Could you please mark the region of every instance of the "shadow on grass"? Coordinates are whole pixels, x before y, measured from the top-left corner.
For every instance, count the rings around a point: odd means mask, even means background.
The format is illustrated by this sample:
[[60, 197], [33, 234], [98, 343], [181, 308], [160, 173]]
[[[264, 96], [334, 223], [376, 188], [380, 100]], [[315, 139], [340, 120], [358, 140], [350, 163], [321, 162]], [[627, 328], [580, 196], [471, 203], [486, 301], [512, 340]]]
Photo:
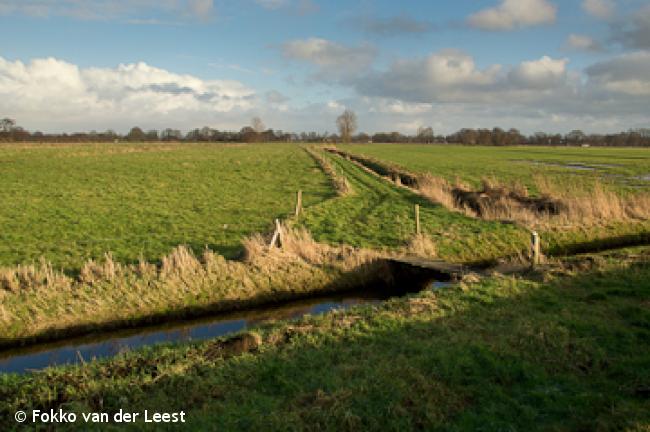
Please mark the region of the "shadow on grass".
[[267, 343], [258, 354], [249, 353], [226, 360], [205, 358], [211, 344], [156, 348], [80, 368], [57, 370], [31, 376], [0, 378], [1, 422], [9, 424], [7, 418], [22, 403], [21, 409], [72, 407], [87, 410], [173, 411], [186, 410], [190, 428], [225, 430], [641, 430], [650, 424], [650, 401], [645, 391], [650, 383], [650, 267], [647, 263], [539, 284], [528, 280], [491, 279], [465, 290], [455, 289], [386, 302], [382, 307], [365, 307], [265, 329]]
[[642, 232], [640, 233], [630, 234], [603, 238], [599, 238], [587, 241], [555, 245], [549, 249], [547, 253], [554, 256], [571, 255], [586, 253], [595, 253], [607, 250], [628, 247], [641, 246], [650, 245], [650, 232]]

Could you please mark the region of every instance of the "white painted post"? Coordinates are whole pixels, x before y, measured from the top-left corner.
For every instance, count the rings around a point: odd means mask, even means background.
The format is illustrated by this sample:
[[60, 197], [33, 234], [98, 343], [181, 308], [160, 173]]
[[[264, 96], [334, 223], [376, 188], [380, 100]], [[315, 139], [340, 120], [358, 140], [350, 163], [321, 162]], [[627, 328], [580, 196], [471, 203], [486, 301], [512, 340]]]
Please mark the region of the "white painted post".
[[276, 219], [275, 222], [276, 227], [270, 243], [268, 247], [274, 247], [278, 242], [278, 246], [281, 246], [282, 242], [282, 232], [280, 223], [278, 219]]
[[534, 268], [540, 263], [540, 239], [538, 234], [536, 231], [532, 231], [531, 236], [531, 267]]
[[276, 224], [276, 229], [278, 233], [278, 247], [282, 247], [283, 243], [283, 237], [282, 228], [279, 220], [277, 219], [275, 220]]
[[297, 193], [297, 197], [295, 211], [295, 216], [299, 216], [300, 213], [302, 209], [302, 190], [299, 190]]
[[415, 214], [416, 230], [416, 234], [419, 235], [420, 235], [421, 231], [420, 226], [420, 218], [419, 205], [417, 204], [415, 204]]

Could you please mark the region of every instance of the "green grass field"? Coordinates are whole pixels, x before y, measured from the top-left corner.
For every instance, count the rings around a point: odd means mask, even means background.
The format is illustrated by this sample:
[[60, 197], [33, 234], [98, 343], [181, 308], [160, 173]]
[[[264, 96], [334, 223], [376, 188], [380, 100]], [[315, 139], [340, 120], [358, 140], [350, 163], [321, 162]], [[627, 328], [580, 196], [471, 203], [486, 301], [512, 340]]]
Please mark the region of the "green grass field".
[[[448, 145], [387, 144], [341, 146], [342, 149], [394, 163], [415, 172], [427, 172], [454, 181], [456, 177], [477, 186], [483, 177], [493, 177], [505, 183], [516, 181], [520, 181], [534, 189], [533, 175], [539, 174], [564, 181], [582, 181], [591, 182], [596, 177], [606, 184], [611, 184], [620, 189], [633, 190], [650, 190], [650, 150], [638, 148], [587, 148], [565, 147], [491, 147]], [[577, 167], [570, 164], [582, 164]]]
[[[155, 262], [179, 244], [186, 244], [198, 252], [206, 246], [228, 257], [236, 257], [241, 250], [240, 239], [254, 232], [268, 232], [273, 218], [291, 215], [297, 189], [303, 189], [306, 209], [300, 223], [309, 229], [317, 240], [375, 248], [400, 248], [408, 242], [414, 230], [413, 205], [418, 202], [422, 209], [423, 229], [440, 244], [441, 256], [455, 260], [489, 258], [519, 251], [526, 243], [525, 231], [497, 223], [473, 220], [432, 204], [408, 192], [389, 185], [340, 158], [328, 157], [338, 171], [348, 179], [356, 194], [337, 198], [329, 181], [312, 158], [297, 145], [104, 144], [68, 145], [9, 145], [0, 145], [0, 167], [2, 171], [0, 194], [0, 267], [38, 261], [42, 256], [59, 268], [75, 272], [87, 258], [97, 259], [110, 251], [118, 262], [132, 263], [141, 258]], [[648, 169], [650, 152], [641, 149], [491, 148], [451, 146], [387, 145], [351, 145], [344, 148], [404, 166], [408, 169], [476, 182], [483, 176], [491, 175], [501, 180], [531, 182], [534, 172], [546, 172], [565, 182], [566, 175], [590, 181], [596, 174], [608, 174], [605, 179], [626, 187], [650, 184], [640, 179]], [[536, 160], [555, 163], [579, 162], [597, 167], [594, 171], [579, 171], [555, 166], [533, 165], [523, 160]], [[587, 240], [594, 235], [576, 232], [570, 235], [562, 234], [559, 243]], [[635, 231], [620, 226], [610, 231], [612, 236]]]
[[[77, 367], [58, 368], [26, 376], [0, 375], [0, 427], [19, 430], [12, 418], [15, 410], [54, 409], [77, 412], [156, 411], [185, 412], [187, 421], [182, 430], [317, 430], [348, 431], [425, 430], [472, 431], [476, 430], [577, 431], [612, 430], [647, 431], [650, 426], [650, 400], [647, 393], [650, 380], [650, 271], [648, 247], [572, 259], [545, 273], [519, 277], [497, 276], [439, 291], [428, 291], [409, 297], [288, 323], [273, 323], [257, 329], [263, 340], [260, 350], [228, 358], [213, 354], [218, 342], [160, 346]], [[137, 423], [130, 430], [160, 430], [162, 425]], [[125, 425], [101, 425], [101, 430], [121, 430]], [[89, 430], [83, 422], [69, 429]], [[176, 430], [182, 426], [177, 424], [162, 430]]]
[[[275, 322], [254, 330], [264, 339], [259, 350], [222, 358], [219, 341], [152, 347], [75, 367], [61, 367], [24, 375], [0, 374], [0, 430], [15, 429], [14, 411], [57, 408], [78, 412], [127, 410], [186, 411], [190, 430], [639, 430], [649, 430], [650, 341], [650, 249], [645, 247], [556, 260], [537, 271], [511, 276], [495, 275], [443, 289], [292, 322]], [[206, 246], [231, 258], [241, 252], [241, 239], [255, 232], [269, 232], [273, 218], [292, 215], [296, 190], [303, 189], [305, 209], [295, 223], [308, 229], [317, 241], [376, 249], [403, 249], [414, 236], [413, 205], [420, 204], [422, 231], [433, 240], [440, 258], [462, 262], [510, 256], [527, 250], [529, 232], [519, 225], [466, 217], [365, 171], [341, 156], [322, 153], [337, 174], [347, 179], [353, 193], [340, 196], [315, 160], [299, 145], [1, 145], [0, 268], [45, 258], [73, 274], [85, 260], [112, 251], [118, 264], [92, 267], [96, 273], [62, 280], [44, 269], [35, 276], [11, 270], [0, 275], [0, 343], [55, 339], [70, 333], [122, 326], [232, 307], [231, 301], [252, 305], [328, 289], [336, 283], [358, 284], [356, 251], [336, 252], [330, 260], [319, 261], [312, 242], [307, 245], [317, 263], [289, 251], [276, 251], [245, 262], [232, 262], [209, 252], [198, 261], [179, 250], [161, 266], [122, 266], [142, 258], [155, 262], [182, 243], [199, 252]], [[531, 164], [514, 161], [530, 158], [598, 165], [593, 171], [533, 165], [562, 181], [567, 175], [589, 183], [597, 173], [621, 191], [633, 190], [633, 182], [604, 174], [641, 177], [648, 166], [646, 150], [615, 149], [483, 148], [372, 145], [344, 147], [413, 170], [475, 182], [487, 174], [504, 181], [532, 182]], [[577, 246], [591, 248], [623, 236], [648, 238], [648, 220], [541, 230], [544, 252], [556, 255]], [[153, 425], [136, 424], [133, 429], [154, 429]], [[364, 266], [365, 276], [377, 271]], [[576, 159], [580, 151], [591, 158]]]
[[343, 158], [329, 154], [324, 154], [339, 174], [348, 180], [353, 191], [350, 195], [328, 200], [308, 208], [299, 222], [312, 232], [316, 240], [331, 243], [343, 243], [375, 249], [404, 247], [413, 237], [415, 230], [414, 205], [419, 204], [422, 232], [432, 237], [438, 246], [439, 256], [456, 261], [485, 259], [515, 253], [520, 250], [528, 238], [528, 233], [516, 226], [470, 218], [433, 203], [410, 191], [399, 188], [359, 168]]
[[146, 144], [94, 145], [0, 145], [0, 267], [45, 259], [67, 270], [77, 270], [87, 258], [100, 258], [108, 251], [120, 262], [136, 262], [140, 257], [155, 262], [178, 245], [185, 244], [200, 252], [205, 246], [232, 258], [240, 252], [240, 240], [250, 233], [268, 231], [274, 218], [284, 217], [293, 211], [296, 190], [303, 189], [307, 207], [334, 196], [327, 179], [310, 156], [296, 145], [207, 145], [191, 144], [157, 145]]

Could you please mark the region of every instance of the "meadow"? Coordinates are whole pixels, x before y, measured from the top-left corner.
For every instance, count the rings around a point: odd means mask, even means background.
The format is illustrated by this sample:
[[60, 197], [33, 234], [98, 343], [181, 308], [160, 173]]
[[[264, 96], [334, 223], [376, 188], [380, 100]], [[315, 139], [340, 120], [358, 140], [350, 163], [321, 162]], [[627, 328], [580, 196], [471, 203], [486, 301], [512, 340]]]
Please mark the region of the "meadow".
[[[9, 347], [105, 329], [127, 327], [254, 306], [356, 287], [385, 276], [379, 257], [421, 256], [463, 263], [500, 264], [487, 275], [471, 275], [452, 287], [294, 321], [263, 324], [243, 335], [201, 342], [153, 346], [107, 359], [20, 375], [0, 373], [0, 428], [12, 430], [15, 410], [60, 409], [77, 412], [131, 410], [186, 411], [190, 431], [216, 427], [221, 430], [505, 430], [648, 430], [649, 347], [650, 250], [647, 246], [571, 257], [560, 256], [635, 242], [648, 245], [649, 221], [638, 218], [542, 226], [543, 250], [549, 261], [534, 271], [523, 271], [531, 231], [524, 223], [479, 217], [447, 206], [370, 171], [344, 156], [293, 144], [209, 145], [198, 144], [38, 145], [0, 145], [1, 182], [0, 235], [0, 346]], [[630, 197], [644, 190], [618, 176], [642, 178], [648, 157], [644, 150], [620, 149], [481, 148], [367, 145], [341, 147], [414, 172], [429, 173], [478, 185], [484, 175], [535, 186], [536, 171], [520, 160], [535, 156], [556, 163], [581, 163], [600, 167], [583, 171], [534, 163], [536, 170], [559, 181], [594, 182], [597, 176], [612, 193]], [[285, 219], [283, 248], [268, 248], [272, 219]], [[303, 212], [293, 218], [296, 190], [303, 190]], [[421, 208], [422, 236], [415, 236], [414, 206]], [[591, 158], [576, 159], [582, 151]], [[141, 422], [132, 429], [148, 429]]]
[[[442, 258], [457, 261], [492, 259], [525, 249], [528, 233], [520, 228], [465, 216], [377, 178], [344, 159], [318, 151], [328, 161], [351, 193], [337, 194], [338, 185], [301, 146], [289, 144], [214, 145], [198, 144], [147, 144], [19, 145], [0, 145], [1, 186], [0, 191], [0, 268], [44, 260], [72, 275], [77, 273], [88, 259], [102, 260], [107, 252], [117, 263], [132, 264], [141, 261], [157, 263], [179, 245], [186, 245], [199, 255], [206, 247], [230, 259], [242, 256], [242, 240], [255, 232], [270, 232], [273, 219], [292, 215], [296, 190], [303, 190], [305, 210], [297, 224], [308, 229], [317, 241], [376, 249], [399, 249], [409, 244], [414, 232], [413, 205], [420, 204], [423, 230], [435, 240]], [[340, 146], [359, 154], [366, 154], [410, 170], [478, 184], [483, 177], [492, 177], [503, 183], [521, 182], [535, 189], [533, 177], [542, 174], [565, 185], [572, 181], [593, 182], [596, 177], [616, 188], [617, 193], [639, 192], [649, 182], [641, 180], [650, 165], [650, 154], [645, 149], [547, 148], [511, 148], [380, 144]], [[613, 222], [590, 230], [580, 225], [552, 235], [551, 248], [600, 238], [634, 234], [646, 228], [637, 224]], [[555, 163], [579, 163], [595, 167], [592, 171], [528, 163], [527, 159]]]
[[[530, 231], [520, 224], [474, 217], [448, 208], [408, 188], [399, 187], [340, 156], [317, 149], [285, 144], [221, 145], [90, 145], [8, 146], [1, 147], [5, 169], [3, 194], [8, 204], [1, 209], [3, 224], [0, 261], [0, 345], [9, 346], [92, 331], [240, 308], [345, 287], [364, 278], [364, 265], [378, 256], [415, 255], [461, 263], [494, 263], [499, 260], [526, 259]], [[550, 256], [630, 244], [648, 244], [648, 221], [616, 221], [558, 229], [554, 226], [542, 228], [543, 252]], [[294, 227], [293, 236], [285, 236], [284, 255], [267, 249], [272, 219], [289, 218], [287, 228]], [[304, 208], [299, 217], [291, 217], [297, 189], [303, 190]], [[415, 236], [414, 205], [419, 205], [423, 235]], [[499, 148], [492, 156], [499, 165]], [[439, 148], [425, 147], [431, 155]], [[363, 149], [384, 148], [377, 144]]]
[[429, 251], [431, 255], [458, 262], [479, 261], [517, 253], [526, 243], [529, 234], [519, 227], [494, 221], [484, 221], [453, 212], [406, 189], [400, 188], [362, 169], [341, 157], [321, 152], [322, 156], [328, 160], [338, 175], [346, 179], [351, 192], [307, 208], [299, 219], [298, 224], [309, 230], [317, 241], [329, 243], [344, 243], [363, 248], [396, 250], [406, 248], [415, 236], [414, 206], [419, 204], [422, 232], [435, 242], [436, 250]]
[[565, 184], [573, 182], [584, 183], [592, 182], [596, 179], [617, 189], [625, 191], [650, 190], [650, 150], [641, 148], [573, 147], [532, 147], [520, 146], [510, 147], [446, 145], [388, 144], [360, 145], [340, 146], [354, 153], [366, 155], [385, 161], [392, 162], [416, 172], [427, 172], [454, 182], [457, 178], [478, 187], [484, 177], [493, 177], [504, 183], [521, 182], [535, 191], [534, 176], [546, 176], [560, 181]]
[[[75, 367], [61, 367], [23, 376], [0, 374], [0, 425], [6, 430], [18, 429], [12, 418], [15, 410], [58, 409], [76, 413], [99, 411], [113, 413], [126, 407], [132, 412], [154, 411], [187, 412], [183, 430], [450, 430], [610, 430], [647, 431], [650, 420], [648, 385], [650, 378], [650, 311], [650, 250], [646, 247], [577, 257], [552, 263], [542, 271], [508, 276], [498, 274], [437, 291], [427, 290], [412, 296], [294, 321], [266, 324], [241, 337], [250, 343], [234, 346], [230, 338], [197, 343], [158, 346]], [[175, 430], [180, 425], [97, 425], [96, 429]], [[88, 430], [90, 425], [78, 423], [60, 429]]]
[[293, 212], [296, 191], [302, 188], [306, 207], [334, 196], [327, 179], [313, 159], [296, 145], [109, 144], [43, 145], [2, 144], [0, 151], [0, 267], [45, 260], [66, 271], [77, 272], [87, 259], [100, 259], [109, 251], [117, 262], [134, 263], [141, 259], [156, 263], [178, 245], [187, 245], [198, 253], [207, 247], [231, 259], [242, 252], [241, 239], [252, 233], [269, 231], [274, 218], [283, 218]]

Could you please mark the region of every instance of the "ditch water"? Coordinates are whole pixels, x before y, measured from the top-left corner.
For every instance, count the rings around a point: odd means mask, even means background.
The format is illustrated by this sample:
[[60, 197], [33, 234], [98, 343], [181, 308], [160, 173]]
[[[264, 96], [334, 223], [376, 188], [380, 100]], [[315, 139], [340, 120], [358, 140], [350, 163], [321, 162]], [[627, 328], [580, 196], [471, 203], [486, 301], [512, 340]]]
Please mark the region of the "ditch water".
[[[243, 311], [218, 315], [206, 318], [182, 321], [156, 326], [94, 334], [82, 337], [0, 352], [0, 373], [22, 373], [57, 365], [75, 364], [114, 356], [133, 349], [164, 343], [198, 341], [217, 337], [241, 331], [269, 321], [294, 319], [309, 315], [320, 315], [336, 309], [347, 309], [355, 305], [378, 303], [393, 297], [406, 294], [406, 292], [391, 295], [383, 291], [364, 290], [325, 296]], [[429, 283], [429, 289], [438, 289], [448, 286], [450, 282], [436, 282]]]

